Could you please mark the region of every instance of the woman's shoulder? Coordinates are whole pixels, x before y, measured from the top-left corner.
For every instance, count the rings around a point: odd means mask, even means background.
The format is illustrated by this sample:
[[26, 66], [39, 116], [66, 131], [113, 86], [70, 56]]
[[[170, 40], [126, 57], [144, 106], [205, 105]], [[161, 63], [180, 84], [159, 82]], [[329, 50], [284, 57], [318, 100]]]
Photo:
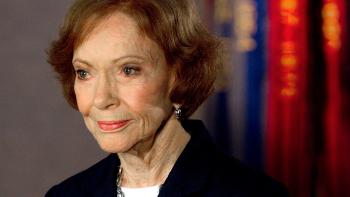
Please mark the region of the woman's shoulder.
[[273, 178], [262, 172], [249, 167], [233, 157], [223, 156], [218, 158], [213, 171], [211, 184], [216, 185], [221, 191], [233, 194], [237, 194], [237, 196], [274, 196], [285, 197], [289, 196], [288, 192], [285, 186], [281, 183]]
[[178, 159], [167, 180], [161, 189], [160, 196], [173, 196], [175, 189], [181, 188], [181, 193], [187, 194], [183, 196], [200, 196], [204, 197], [209, 196], [277, 196], [284, 197], [288, 196], [288, 192], [282, 184], [265, 174], [249, 167], [233, 157], [229, 156], [219, 149], [212, 140], [204, 124], [199, 121], [188, 120], [183, 122], [184, 129], [191, 134], [191, 138], [185, 149]]
[[198, 196], [253, 196], [289, 196], [285, 186], [264, 173], [249, 167], [233, 157], [223, 153], [215, 144], [211, 138], [210, 134], [201, 121], [191, 120], [187, 120], [182, 122], [184, 127], [191, 135], [191, 139], [189, 143], [182, 154], [179, 159], [178, 166], [175, 165], [174, 176], [181, 177], [182, 183], [192, 186], [187, 191], [192, 191], [196, 188]]
[[115, 178], [116, 174], [117, 170], [119, 161], [116, 155], [111, 154], [87, 169], [80, 172], [70, 177], [58, 184], [49, 189], [45, 196], [47, 197], [64, 196], [85, 196], [88, 194], [97, 193], [97, 190], [102, 190], [103, 193], [112, 192], [110, 188], [114, 188], [111, 184]]

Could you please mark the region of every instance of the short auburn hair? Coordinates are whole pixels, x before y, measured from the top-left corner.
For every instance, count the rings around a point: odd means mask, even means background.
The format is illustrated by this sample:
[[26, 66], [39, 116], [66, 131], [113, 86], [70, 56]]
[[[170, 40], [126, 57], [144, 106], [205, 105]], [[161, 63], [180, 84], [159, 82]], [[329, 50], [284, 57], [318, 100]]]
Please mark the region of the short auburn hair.
[[189, 0], [76, 0], [67, 14], [63, 25], [61, 26], [58, 39], [52, 42], [48, 50], [48, 61], [53, 67], [63, 88], [63, 92], [67, 101], [73, 108], [77, 109], [77, 104], [74, 90], [75, 72], [73, 68], [72, 61], [74, 50], [79, 46], [98, 23], [105, 18], [117, 11], [124, 13], [135, 20], [141, 32], [158, 44], [163, 51], [168, 65], [176, 66], [176, 70], [175, 85], [170, 94], [170, 100], [174, 103], [180, 104], [182, 111], [182, 117], [187, 118], [196, 110], [213, 91], [215, 78], [222, 65], [221, 55], [220, 54], [221, 44], [217, 38], [209, 33], [202, 23], [197, 13], [193, 1]]

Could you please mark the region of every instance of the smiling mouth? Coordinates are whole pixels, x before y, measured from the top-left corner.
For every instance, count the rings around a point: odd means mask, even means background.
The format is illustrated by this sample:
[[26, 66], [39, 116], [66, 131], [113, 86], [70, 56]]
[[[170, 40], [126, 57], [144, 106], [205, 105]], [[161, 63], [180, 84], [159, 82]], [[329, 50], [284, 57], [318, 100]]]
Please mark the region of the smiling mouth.
[[132, 120], [121, 120], [119, 121], [99, 121], [97, 122], [100, 129], [104, 132], [115, 132], [115, 131], [124, 127]]

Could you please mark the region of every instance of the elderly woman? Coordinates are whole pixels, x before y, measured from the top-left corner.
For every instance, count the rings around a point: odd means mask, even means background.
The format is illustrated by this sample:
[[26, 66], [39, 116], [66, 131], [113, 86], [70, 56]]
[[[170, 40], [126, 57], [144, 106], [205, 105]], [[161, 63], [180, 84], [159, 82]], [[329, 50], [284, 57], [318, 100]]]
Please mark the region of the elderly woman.
[[131, 197], [182, 196], [287, 196], [286, 192], [281, 185], [265, 175], [252, 171], [240, 164], [237, 160], [227, 157], [215, 148], [203, 124], [199, 121], [188, 120], [188, 118], [208, 96], [212, 92], [215, 76], [221, 65], [219, 51], [220, 43], [206, 31], [197, 15], [192, 2], [188, 0], [77, 0], [71, 8], [61, 29], [58, 39], [52, 43], [49, 52], [49, 62], [58, 74], [63, 87], [65, 97], [70, 104], [81, 113], [88, 129], [103, 150], [111, 154], [106, 158], [84, 171], [51, 188], [45, 196], [62, 196], [66, 197], [93, 196], [97, 197], [120, 196]]

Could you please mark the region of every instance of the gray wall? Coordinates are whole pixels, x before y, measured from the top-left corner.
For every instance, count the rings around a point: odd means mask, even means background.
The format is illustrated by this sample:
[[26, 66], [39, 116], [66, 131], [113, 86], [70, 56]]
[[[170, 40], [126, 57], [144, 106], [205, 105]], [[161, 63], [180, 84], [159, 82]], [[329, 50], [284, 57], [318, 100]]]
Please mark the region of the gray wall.
[[89, 166], [105, 156], [86, 129], [79, 113], [68, 107], [62, 97], [60, 88], [50, 67], [46, 62], [45, 50], [48, 46], [49, 42], [57, 36], [57, 30], [69, 5], [72, 0], [37, 0], [33, 1], [13, 0], [1, 0], [0, 6], [0, 91], [0, 197], [20, 197], [43, 196], [49, 187], [69, 176]]

